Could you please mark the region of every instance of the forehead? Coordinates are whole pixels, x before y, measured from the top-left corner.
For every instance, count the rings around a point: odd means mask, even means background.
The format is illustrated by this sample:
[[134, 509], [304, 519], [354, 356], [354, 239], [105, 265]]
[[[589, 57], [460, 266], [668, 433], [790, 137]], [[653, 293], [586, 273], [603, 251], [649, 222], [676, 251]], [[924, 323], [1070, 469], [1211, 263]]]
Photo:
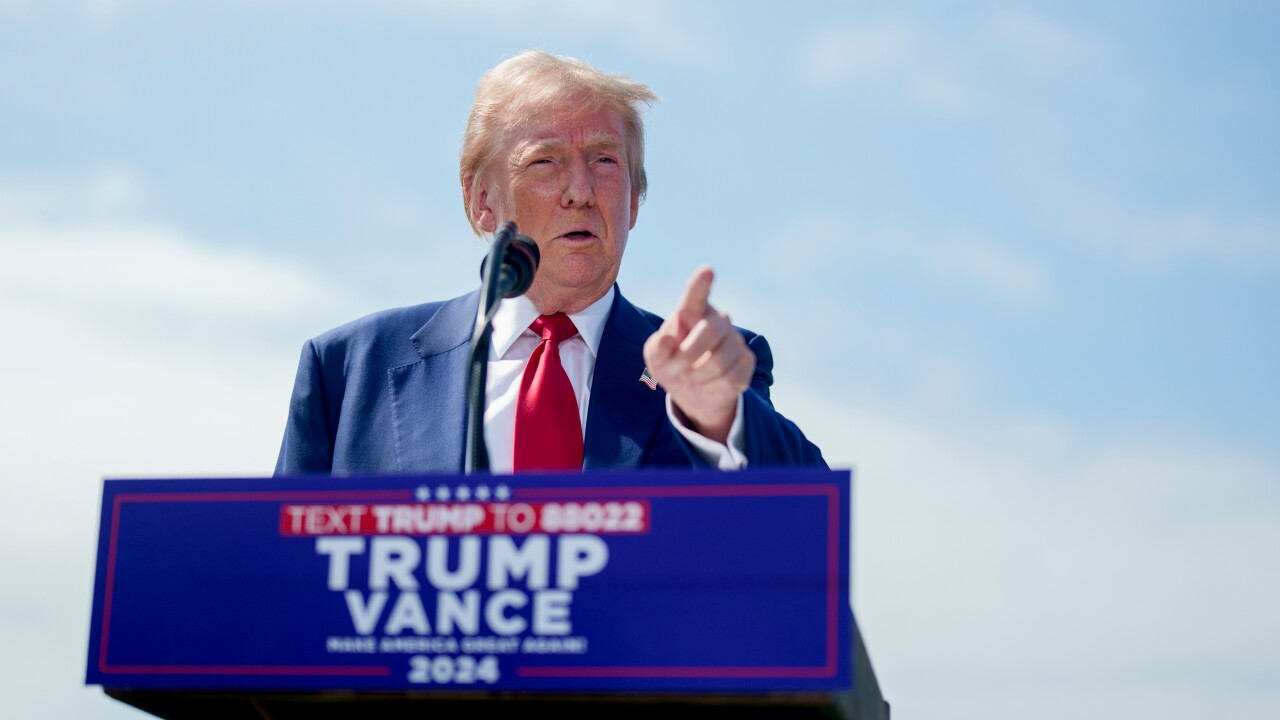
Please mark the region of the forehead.
[[622, 118], [616, 111], [608, 107], [586, 108], [580, 103], [565, 102], [541, 109], [520, 119], [511, 130], [509, 137], [511, 150], [517, 152], [532, 145], [555, 144], [584, 145], [626, 145], [626, 131]]

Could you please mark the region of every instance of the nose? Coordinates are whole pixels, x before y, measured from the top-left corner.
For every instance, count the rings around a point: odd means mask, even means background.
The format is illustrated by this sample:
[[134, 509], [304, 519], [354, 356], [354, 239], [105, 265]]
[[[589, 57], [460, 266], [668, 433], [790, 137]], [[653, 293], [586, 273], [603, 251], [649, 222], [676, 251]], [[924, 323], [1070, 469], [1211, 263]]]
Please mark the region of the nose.
[[565, 171], [565, 186], [561, 200], [561, 205], [566, 208], [577, 207], [589, 207], [595, 204], [593, 181], [586, 158], [578, 157], [567, 163]]

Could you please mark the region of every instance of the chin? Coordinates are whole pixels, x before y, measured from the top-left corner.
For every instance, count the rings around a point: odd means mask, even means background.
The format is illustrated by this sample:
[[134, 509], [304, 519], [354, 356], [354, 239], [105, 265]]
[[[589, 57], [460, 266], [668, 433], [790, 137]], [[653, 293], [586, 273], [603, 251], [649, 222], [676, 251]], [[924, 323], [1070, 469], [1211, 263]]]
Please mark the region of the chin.
[[609, 286], [613, 283], [607, 279], [612, 275], [616, 277], [616, 273], [611, 273], [611, 267], [602, 267], [602, 263], [597, 260], [570, 256], [559, 260], [551, 267], [543, 266], [539, 268], [538, 274], [546, 273], [546, 277], [552, 284], [567, 288], [589, 288], [604, 283]]

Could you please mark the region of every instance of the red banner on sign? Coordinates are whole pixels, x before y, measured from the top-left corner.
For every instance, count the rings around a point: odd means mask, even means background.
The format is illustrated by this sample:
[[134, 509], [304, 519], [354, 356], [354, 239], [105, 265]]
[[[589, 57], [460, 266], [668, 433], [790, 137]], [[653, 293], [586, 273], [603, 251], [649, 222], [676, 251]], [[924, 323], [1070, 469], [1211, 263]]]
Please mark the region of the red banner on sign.
[[542, 534], [580, 533], [601, 534], [637, 534], [649, 532], [650, 504], [643, 500], [607, 500], [578, 502], [488, 502], [343, 504], [287, 504], [281, 506], [280, 533], [284, 536], [368, 535], [401, 535]]

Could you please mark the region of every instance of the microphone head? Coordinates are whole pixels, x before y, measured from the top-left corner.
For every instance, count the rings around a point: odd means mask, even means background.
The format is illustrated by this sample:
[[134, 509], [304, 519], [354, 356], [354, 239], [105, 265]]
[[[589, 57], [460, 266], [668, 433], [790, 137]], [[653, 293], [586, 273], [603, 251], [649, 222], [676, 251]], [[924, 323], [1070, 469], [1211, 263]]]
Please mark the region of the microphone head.
[[504, 297], [516, 297], [525, 293], [533, 282], [540, 260], [540, 252], [538, 247], [532, 239], [525, 235], [516, 235], [509, 246], [506, 258], [504, 258], [503, 276], [509, 267], [512, 271], [512, 282], [509, 288], [504, 287]]
[[[527, 235], [516, 235], [511, 239], [498, 271], [498, 279], [499, 293], [502, 297], [511, 298], [524, 294], [532, 284], [540, 259], [540, 252], [535, 242]], [[490, 257], [486, 256], [482, 262], [480, 270], [480, 276], [482, 280], [486, 277]], [[514, 225], [506, 222], [500, 232], [514, 231]]]

